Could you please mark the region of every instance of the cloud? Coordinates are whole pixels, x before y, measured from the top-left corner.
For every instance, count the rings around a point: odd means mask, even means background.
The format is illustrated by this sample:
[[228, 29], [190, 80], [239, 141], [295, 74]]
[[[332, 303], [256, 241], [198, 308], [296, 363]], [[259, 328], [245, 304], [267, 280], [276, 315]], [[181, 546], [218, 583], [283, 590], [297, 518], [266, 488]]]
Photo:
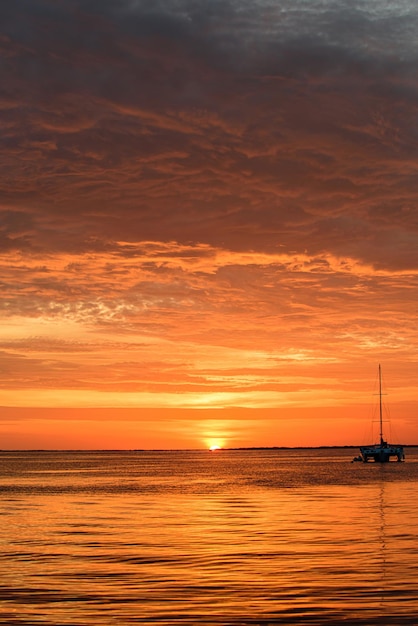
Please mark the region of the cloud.
[[314, 396], [313, 370], [323, 382], [322, 402], [337, 378], [347, 376], [346, 362], [355, 363], [378, 352], [389, 359], [414, 363], [418, 229], [417, 214], [417, 6], [409, 1], [257, 0], [146, 1], [137, 0], [18, 0], [0, 5], [0, 61], [4, 78], [0, 87], [1, 136], [0, 141], [0, 307], [4, 323], [0, 338], [4, 366], [1, 383], [10, 398], [17, 389], [44, 389], [42, 402], [58, 398], [60, 384], [66, 399], [79, 390], [87, 404], [102, 395], [125, 393], [129, 405], [137, 397], [148, 403], [164, 397], [167, 406], [236, 403], [264, 405], [282, 398], [275, 382], [293, 376], [295, 390], [308, 388]]
[[[4, 197], [13, 204], [49, 215], [64, 214], [67, 224], [75, 210], [88, 234], [104, 228], [97, 221], [104, 216], [114, 230], [113, 216], [117, 207], [118, 215], [131, 217], [129, 230], [135, 238], [182, 240], [203, 239], [203, 232], [211, 244], [219, 244], [220, 220], [227, 241], [246, 247], [252, 237], [255, 247], [271, 247], [278, 237], [293, 248], [297, 240], [285, 225], [297, 215], [314, 224], [319, 211], [333, 219], [335, 214], [359, 214], [367, 229], [368, 211], [376, 211], [383, 201], [395, 211], [410, 204], [416, 192], [413, 134], [417, 93], [415, 77], [416, 46], [412, 27], [418, 15], [412, 4], [402, 2], [395, 9], [382, 3], [279, 3], [172, 3], [116, 2], [50, 3], [35, 0], [3, 8], [3, 59], [6, 71], [4, 102], [8, 131], [3, 138]], [[155, 224], [147, 219], [150, 211], [159, 216], [159, 229], [164, 228], [164, 237], [157, 236]], [[58, 221], [46, 235], [51, 241], [62, 228]], [[118, 220], [119, 238], [126, 232], [122, 220]], [[269, 223], [270, 238], [263, 224]]]

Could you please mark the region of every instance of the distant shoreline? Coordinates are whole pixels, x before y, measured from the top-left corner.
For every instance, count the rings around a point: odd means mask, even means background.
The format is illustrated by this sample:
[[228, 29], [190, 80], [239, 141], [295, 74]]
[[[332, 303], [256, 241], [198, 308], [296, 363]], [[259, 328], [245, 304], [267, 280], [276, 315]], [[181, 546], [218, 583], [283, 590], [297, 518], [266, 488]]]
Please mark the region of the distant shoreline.
[[[311, 450], [334, 449], [348, 449], [359, 448], [362, 444], [355, 444], [351, 445], [334, 445], [312, 446], [283, 446], [249, 447], [228, 447], [220, 448], [216, 451], [223, 450]], [[401, 446], [405, 448], [418, 447], [418, 444], [395, 444]]]

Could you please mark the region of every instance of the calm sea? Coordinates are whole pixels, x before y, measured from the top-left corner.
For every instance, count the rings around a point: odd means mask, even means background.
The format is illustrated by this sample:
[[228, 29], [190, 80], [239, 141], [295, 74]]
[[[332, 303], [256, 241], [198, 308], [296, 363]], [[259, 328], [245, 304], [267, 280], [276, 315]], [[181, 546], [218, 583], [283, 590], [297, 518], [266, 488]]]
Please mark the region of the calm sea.
[[350, 463], [357, 450], [300, 450], [157, 452], [0, 452], [0, 624], [96, 626], [143, 624], [195, 624], [232, 625], [307, 624], [324, 626], [330, 624], [418, 624], [418, 449], [406, 449], [406, 463], [373, 464]]

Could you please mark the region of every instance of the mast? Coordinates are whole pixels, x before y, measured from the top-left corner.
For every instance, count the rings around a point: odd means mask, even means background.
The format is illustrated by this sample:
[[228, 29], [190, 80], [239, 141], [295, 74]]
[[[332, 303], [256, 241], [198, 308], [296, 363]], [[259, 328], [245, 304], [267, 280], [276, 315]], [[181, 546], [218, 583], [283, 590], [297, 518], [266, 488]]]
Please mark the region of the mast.
[[382, 408], [382, 392], [381, 371], [381, 365], [379, 364], [379, 406], [380, 428], [380, 444], [382, 445], [384, 444], [383, 435], [383, 429]]

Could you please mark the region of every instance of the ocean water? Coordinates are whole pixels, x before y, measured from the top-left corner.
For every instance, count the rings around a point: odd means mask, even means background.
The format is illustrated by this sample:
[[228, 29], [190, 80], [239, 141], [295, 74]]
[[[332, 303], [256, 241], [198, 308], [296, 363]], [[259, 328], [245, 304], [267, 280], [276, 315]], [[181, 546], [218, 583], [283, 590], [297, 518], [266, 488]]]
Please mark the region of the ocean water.
[[406, 463], [373, 464], [350, 463], [357, 450], [265, 450], [169, 452], [0, 452], [0, 624], [96, 626], [143, 624], [211, 624], [215, 625], [330, 624], [418, 624], [418, 449], [406, 449]]

